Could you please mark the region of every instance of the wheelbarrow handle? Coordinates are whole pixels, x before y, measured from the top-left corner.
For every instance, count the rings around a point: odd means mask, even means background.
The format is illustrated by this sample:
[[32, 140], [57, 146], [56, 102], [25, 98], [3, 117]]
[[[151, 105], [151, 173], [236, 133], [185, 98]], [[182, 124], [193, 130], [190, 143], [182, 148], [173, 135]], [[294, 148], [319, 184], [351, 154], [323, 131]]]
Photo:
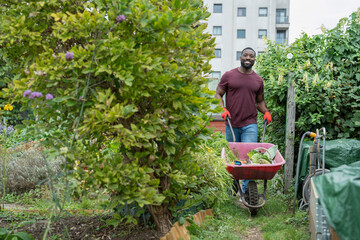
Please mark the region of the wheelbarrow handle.
[[268, 121], [266, 118], [263, 122], [264, 126], [262, 136], [261, 142], [262, 142], [263, 144], [265, 135], [266, 129], [267, 124], [268, 126]]
[[230, 118], [229, 116], [226, 116], [226, 119], [229, 125], [232, 135], [233, 139], [233, 142], [237, 142], [236, 141], [235, 135], [233, 129], [231, 125]]

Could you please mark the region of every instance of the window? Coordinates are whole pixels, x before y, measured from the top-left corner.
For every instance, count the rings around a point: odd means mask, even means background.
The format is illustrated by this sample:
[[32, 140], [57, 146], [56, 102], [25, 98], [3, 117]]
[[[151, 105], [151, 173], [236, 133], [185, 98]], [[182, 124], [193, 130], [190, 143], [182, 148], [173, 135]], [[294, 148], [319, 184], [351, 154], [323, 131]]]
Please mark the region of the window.
[[286, 15], [286, 9], [277, 9], [276, 12], [276, 22], [277, 24], [281, 24], [288, 23], [288, 17]]
[[242, 38], [240, 39], [246, 38], [246, 30], [242, 29], [238, 29], [237, 32], [237, 38]]
[[215, 49], [215, 53], [214, 51], [215, 55], [216, 58], [221, 58], [221, 49]]
[[222, 4], [214, 4], [213, 7], [213, 13], [222, 13]]
[[259, 16], [268, 16], [268, 8], [259, 8]]
[[242, 52], [243, 51], [237, 51], [236, 54], [236, 60], [240, 60], [240, 59]]
[[220, 26], [213, 26], [213, 35], [222, 35], [222, 27]]
[[258, 32], [258, 38], [261, 39], [263, 38], [264, 35], [266, 38], [267, 34], [267, 30], [265, 29], [259, 29]]
[[246, 16], [246, 8], [237, 8], [237, 16]]
[[212, 74], [212, 78], [216, 78], [216, 79], [220, 80], [221, 76], [221, 72], [219, 71], [213, 71]]
[[278, 30], [276, 34], [276, 43], [281, 44], [285, 44], [286, 40], [286, 30]]

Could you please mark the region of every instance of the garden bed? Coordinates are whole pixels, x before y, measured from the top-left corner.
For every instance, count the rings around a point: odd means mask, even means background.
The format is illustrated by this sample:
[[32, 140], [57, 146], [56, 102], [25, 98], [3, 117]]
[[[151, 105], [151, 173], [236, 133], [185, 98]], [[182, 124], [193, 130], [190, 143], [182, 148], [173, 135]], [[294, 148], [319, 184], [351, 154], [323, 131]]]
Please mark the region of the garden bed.
[[[154, 239], [152, 240], [160, 239], [163, 234], [153, 229], [140, 225], [136, 226], [130, 225], [120, 225], [116, 227], [106, 224], [105, 220], [110, 217], [106, 215], [93, 215], [89, 216], [76, 214], [68, 216], [60, 217], [53, 219], [50, 225], [47, 239], [70, 239], [75, 240], [80, 239], [84, 240], [87, 239], [91, 240], [98, 239], [127, 240], [147, 240]], [[9, 230], [13, 230], [15, 232], [25, 232], [31, 235], [36, 239], [42, 239], [49, 223], [49, 219], [45, 219], [40, 217], [29, 220], [15, 217], [12, 219], [10, 211], [7, 210], [1, 214], [4, 214], [8, 217], [1, 217], [0, 224], [0, 228], [5, 228]]]

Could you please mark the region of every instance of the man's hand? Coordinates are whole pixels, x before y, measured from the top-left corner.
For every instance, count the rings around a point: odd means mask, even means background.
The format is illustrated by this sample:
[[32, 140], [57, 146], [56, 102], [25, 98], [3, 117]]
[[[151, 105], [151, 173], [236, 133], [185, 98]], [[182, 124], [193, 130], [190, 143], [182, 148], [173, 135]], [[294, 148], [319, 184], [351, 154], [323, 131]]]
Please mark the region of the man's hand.
[[230, 119], [231, 117], [229, 111], [225, 108], [224, 107], [224, 111], [221, 115], [221, 116], [226, 122], [226, 118], [228, 115]]
[[266, 111], [264, 114], [264, 120], [263, 121], [267, 120], [269, 124], [272, 120], [271, 115], [269, 111]]

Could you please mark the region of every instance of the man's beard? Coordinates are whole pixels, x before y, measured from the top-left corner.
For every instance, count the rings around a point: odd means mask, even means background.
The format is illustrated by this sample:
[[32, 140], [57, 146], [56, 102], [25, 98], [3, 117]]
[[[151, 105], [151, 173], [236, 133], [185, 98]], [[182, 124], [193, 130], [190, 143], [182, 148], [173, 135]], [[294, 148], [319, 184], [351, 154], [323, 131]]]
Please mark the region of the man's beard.
[[241, 60], [241, 66], [246, 69], [248, 69], [252, 68], [252, 67], [254, 64], [254, 62], [250, 62], [250, 64], [248, 65], [245, 64], [245, 60]]

